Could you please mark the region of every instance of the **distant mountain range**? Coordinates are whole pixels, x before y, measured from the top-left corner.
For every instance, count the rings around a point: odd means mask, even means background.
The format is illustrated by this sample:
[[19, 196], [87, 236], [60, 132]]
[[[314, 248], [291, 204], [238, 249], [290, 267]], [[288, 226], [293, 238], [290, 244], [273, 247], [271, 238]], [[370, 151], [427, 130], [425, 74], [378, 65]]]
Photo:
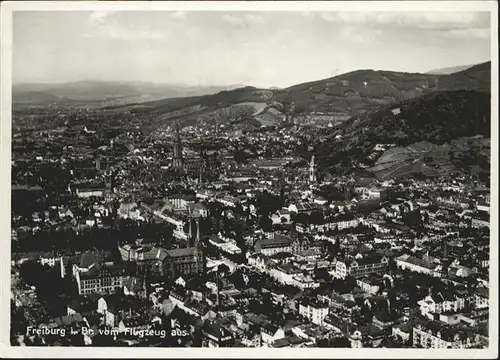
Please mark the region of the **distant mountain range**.
[[[127, 112], [141, 116], [141, 120], [156, 127], [166, 125], [177, 118], [184, 124], [220, 123], [243, 129], [249, 129], [282, 124], [284, 119], [309, 119], [325, 118], [334, 125], [323, 131], [323, 140], [313, 150], [323, 168], [347, 173], [353, 164], [363, 165], [367, 172], [381, 179], [412, 174], [438, 175], [443, 172], [468, 171], [484, 174], [489, 173], [490, 134], [491, 61], [472, 66], [436, 70], [426, 74], [368, 70], [358, 70], [330, 78], [296, 85], [282, 89], [277, 88], [263, 89], [240, 85], [203, 87], [91, 81], [54, 85], [25, 84], [13, 86], [14, 104], [59, 104], [95, 106], [106, 112], [120, 113]], [[396, 144], [393, 148], [381, 153], [373, 154], [375, 145], [380, 144]]]
[[461, 66], [447, 67], [445, 68], [435, 69], [427, 72], [427, 74], [442, 75], [447, 75], [466, 70], [470, 68], [475, 65], [463, 65]]
[[117, 109], [143, 115], [153, 115], [165, 122], [175, 119], [181, 119], [189, 123], [200, 121], [210, 121], [219, 117], [220, 111], [237, 113], [255, 126], [275, 124], [283, 120], [287, 113], [293, 113], [293, 116], [302, 116], [306, 114], [328, 113], [334, 118], [343, 119], [377, 109], [383, 106], [441, 91], [458, 90], [480, 90], [489, 91], [491, 84], [491, 62], [486, 62], [452, 74], [442, 75], [366, 70], [355, 71], [330, 78], [296, 85], [283, 89], [260, 89], [253, 87], [245, 87], [208, 95], [177, 98], [171, 98], [112, 107], [106, 109]]
[[31, 104], [44, 105], [54, 103], [65, 105], [90, 105], [99, 106], [124, 104], [155, 100], [159, 99], [177, 97], [196, 96], [210, 94], [219, 92], [223, 90], [231, 90], [245, 86], [240, 84], [225, 86], [197, 86], [166, 84], [159, 84], [144, 82], [91, 81], [80, 81], [60, 84], [43, 84], [35, 83], [13, 84], [13, 104]]

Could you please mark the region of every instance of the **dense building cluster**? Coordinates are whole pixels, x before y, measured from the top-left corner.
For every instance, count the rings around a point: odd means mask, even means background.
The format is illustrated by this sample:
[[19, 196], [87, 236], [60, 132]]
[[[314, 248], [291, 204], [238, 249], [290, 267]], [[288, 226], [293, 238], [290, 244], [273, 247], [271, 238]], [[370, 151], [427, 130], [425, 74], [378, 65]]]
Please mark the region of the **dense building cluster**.
[[[471, 176], [379, 180], [362, 169], [350, 176], [328, 172], [327, 166], [314, 155], [314, 142], [321, 142], [321, 132], [313, 127], [293, 125], [247, 132], [221, 128], [214, 134], [210, 127], [172, 125], [147, 133], [134, 128], [64, 124], [65, 112], [61, 112], [61, 125], [51, 130], [14, 130], [12, 145], [12, 261], [11, 342], [17, 345], [244, 347], [292, 347], [483, 348], [488, 346], [489, 291], [489, 244], [490, 190]], [[379, 143], [374, 151], [392, 145]], [[49, 330], [27, 332], [27, 328]]]

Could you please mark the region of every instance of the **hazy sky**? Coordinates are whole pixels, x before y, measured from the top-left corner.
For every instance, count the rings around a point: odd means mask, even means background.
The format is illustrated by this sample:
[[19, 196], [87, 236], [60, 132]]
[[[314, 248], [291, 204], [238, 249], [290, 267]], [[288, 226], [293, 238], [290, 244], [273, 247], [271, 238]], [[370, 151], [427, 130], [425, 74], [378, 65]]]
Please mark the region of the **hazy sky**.
[[204, 85], [244, 84], [262, 87], [285, 86], [332, 76], [337, 68], [337, 74], [360, 69], [381, 69], [414, 72], [424, 72], [437, 68], [490, 61], [490, 12], [437, 12], [429, 13], [407, 12], [213, 12], [124, 11], [120, 12], [48, 11], [25, 12], [16, 11], [13, 15], [13, 82], [62, 82], [80, 80], [133, 80]]

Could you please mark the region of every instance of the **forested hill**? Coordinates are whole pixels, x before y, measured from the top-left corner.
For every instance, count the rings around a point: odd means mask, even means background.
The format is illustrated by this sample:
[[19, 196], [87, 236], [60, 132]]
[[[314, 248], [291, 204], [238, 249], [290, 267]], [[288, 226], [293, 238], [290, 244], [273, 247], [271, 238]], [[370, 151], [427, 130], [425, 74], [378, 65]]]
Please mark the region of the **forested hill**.
[[351, 118], [339, 129], [333, 131], [329, 138], [316, 147], [317, 160], [330, 168], [335, 167], [339, 171], [347, 171], [352, 164], [366, 164], [375, 172], [383, 170], [377, 160], [384, 157], [384, 153], [374, 153], [374, 149], [377, 144], [389, 144], [397, 150], [391, 149], [391, 168], [397, 169], [408, 163], [422, 166], [430, 157], [425, 154], [432, 151], [440, 153], [441, 165], [447, 165], [461, 167], [461, 171], [466, 171], [460, 161], [478, 141], [480, 149], [476, 151], [477, 159], [468, 159], [468, 165], [482, 164], [486, 171], [489, 165], [484, 161], [489, 161], [489, 141], [478, 140], [477, 136], [488, 139], [490, 135], [490, 93], [470, 90], [457, 90], [432, 93], [419, 98], [408, 100]]
[[[490, 91], [490, 74], [491, 62], [473, 66], [461, 72], [448, 75], [440, 75], [369, 70], [358, 70], [330, 78], [299, 84], [283, 89], [258, 89], [251, 86], [204, 96], [171, 98], [123, 106], [113, 107], [114, 110], [120, 110], [143, 116], [153, 115], [156, 119], [161, 118], [161, 123], [179, 119], [194, 123], [200, 120], [209, 121], [218, 115], [218, 110], [225, 109], [238, 113], [238, 109], [246, 107], [248, 120], [257, 120], [257, 126], [268, 122], [276, 124], [284, 118], [285, 113], [292, 113], [296, 115], [324, 113], [343, 118], [354, 116], [375, 110], [383, 106], [441, 91], [469, 89], [483, 91]], [[228, 117], [225, 122], [230, 123], [235, 119]], [[268, 115], [265, 122], [261, 117]]]
[[446, 91], [429, 94], [419, 98], [409, 100], [352, 118], [343, 127], [342, 132], [350, 137], [370, 137], [376, 142], [392, 142], [402, 146], [418, 141], [429, 141], [435, 143], [447, 142], [458, 137], [471, 136], [479, 134], [490, 138], [490, 93], [470, 90], [460, 90], [456, 91]]

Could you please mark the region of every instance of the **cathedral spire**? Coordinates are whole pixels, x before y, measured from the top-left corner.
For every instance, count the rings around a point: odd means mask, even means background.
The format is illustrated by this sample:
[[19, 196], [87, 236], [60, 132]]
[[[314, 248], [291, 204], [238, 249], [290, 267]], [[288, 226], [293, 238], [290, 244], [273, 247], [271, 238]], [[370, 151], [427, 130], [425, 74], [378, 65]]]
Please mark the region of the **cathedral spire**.
[[184, 170], [183, 169], [183, 163], [182, 148], [182, 144], [180, 134], [180, 128], [179, 123], [180, 122], [176, 121], [176, 135], [174, 144], [173, 149], [173, 159], [172, 164], [175, 170], [180, 171]]
[[196, 245], [198, 246], [200, 239], [200, 232], [199, 219], [197, 218], [195, 219], [197, 228], [196, 239]]
[[309, 174], [309, 179], [310, 183], [312, 183], [316, 182], [316, 172], [315, 161], [315, 157], [313, 154], [310, 161]]
[[194, 242], [194, 261], [198, 270], [196, 271], [200, 272], [203, 272], [205, 267], [205, 262], [204, 258], [203, 251], [200, 239], [200, 230], [199, 219], [197, 216], [195, 219], [197, 229], [196, 232], [196, 236]]
[[188, 238], [190, 243], [192, 238], [193, 237], [192, 228], [192, 220], [191, 209], [189, 206], [189, 233]]

